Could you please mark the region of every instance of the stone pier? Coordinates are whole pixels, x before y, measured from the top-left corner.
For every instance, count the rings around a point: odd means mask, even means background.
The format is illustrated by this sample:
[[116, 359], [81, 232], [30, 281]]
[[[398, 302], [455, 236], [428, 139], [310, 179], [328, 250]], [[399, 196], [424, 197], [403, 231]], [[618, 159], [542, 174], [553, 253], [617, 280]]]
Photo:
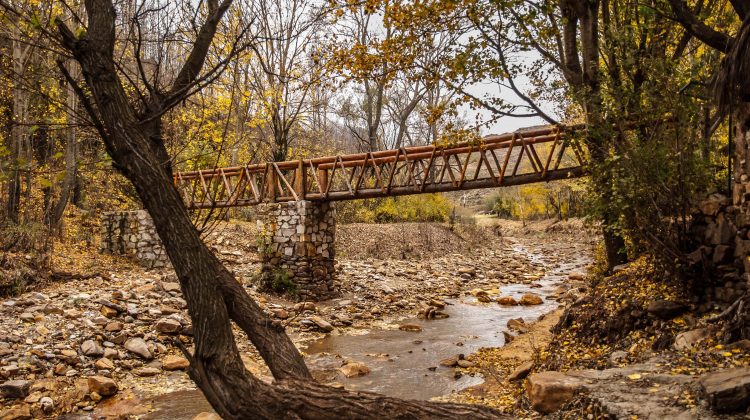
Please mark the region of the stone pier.
[[[335, 252], [334, 248], [335, 232], [335, 213], [331, 204], [326, 202], [298, 201], [294, 202], [260, 204], [256, 208], [259, 235], [258, 244], [262, 260], [261, 284], [269, 289], [287, 292], [301, 300], [323, 300], [334, 296]], [[138, 211], [108, 212], [103, 215], [101, 226], [101, 252], [130, 256], [147, 268], [167, 267], [170, 263], [156, 231], [152, 220], [145, 210]]]
[[101, 222], [101, 243], [100, 248], [102, 252], [131, 256], [146, 268], [156, 268], [168, 266], [170, 262], [163, 247], [152, 220], [147, 211], [143, 210], [131, 211], [109, 212], [103, 214]]
[[258, 206], [259, 251], [262, 256], [262, 283], [273, 289], [274, 283], [281, 288], [292, 283], [293, 292], [301, 300], [321, 300], [334, 296], [335, 254], [334, 246], [335, 234], [335, 212], [331, 204], [326, 202], [298, 201], [292, 202], [263, 204]]

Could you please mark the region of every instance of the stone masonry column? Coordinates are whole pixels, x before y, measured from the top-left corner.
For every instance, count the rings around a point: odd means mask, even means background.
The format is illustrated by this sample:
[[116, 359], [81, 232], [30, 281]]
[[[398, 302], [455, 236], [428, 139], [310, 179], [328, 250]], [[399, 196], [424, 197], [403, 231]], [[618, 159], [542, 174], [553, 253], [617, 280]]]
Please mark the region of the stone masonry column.
[[260, 204], [258, 210], [258, 228], [260, 233], [259, 250], [262, 257], [262, 266], [261, 281], [266, 288], [273, 288], [274, 284], [293, 282], [293, 291], [299, 300], [323, 300], [334, 296], [335, 254], [334, 246], [335, 234], [335, 211], [329, 202], [298, 201], [294, 202]]
[[121, 211], [104, 213], [101, 220], [101, 240], [100, 251], [107, 253], [125, 255], [133, 258], [146, 268], [153, 268], [168, 267], [170, 263], [156, 230], [152, 220], [147, 211], [143, 210], [135, 211]]

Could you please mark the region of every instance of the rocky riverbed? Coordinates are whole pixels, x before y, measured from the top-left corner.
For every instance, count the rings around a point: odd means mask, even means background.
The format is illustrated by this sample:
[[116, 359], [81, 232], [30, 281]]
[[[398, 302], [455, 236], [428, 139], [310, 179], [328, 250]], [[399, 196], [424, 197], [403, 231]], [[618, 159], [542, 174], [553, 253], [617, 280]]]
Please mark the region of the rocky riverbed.
[[[508, 319], [521, 317], [528, 321], [555, 307], [557, 299], [574, 299], [578, 289], [570, 289], [569, 276], [575, 280], [591, 254], [591, 244], [586, 235], [575, 237], [565, 232], [547, 235], [543, 242], [533, 234], [503, 235], [503, 229], [479, 227], [480, 234], [414, 226], [399, 231], [400, 238], [384, 238], [374, 243], [387, 248], [389, 240], [404, 248], [404, 232], [423, 241], [425, 230], [438, 240], [427, 253], [399, 253], [395, 259], [372, 258], [349, 243], [337, 267], [340, 298], [324, 302], [297, 302], [256, 292], [251, 279], [259, 268], [251, 237], [242, 231], [243, 226], [233, 226], [215, 231], [209, 239], [216, 251], [269, 313], [284, 324], [298, 347], [309, 353], [310, 365], [320, 380], [353, 388], [380, 390], [379, 383], [405, 377], [392, 388], [406, 388], [413, 375], [391, 360], [408, 361], [407, 352], [430, 355], [421, 357], [420, 375], [436, 373], [443, 358], [457, 357], [454, 367], [460, 365], [458, 354], [469, 354], [481, 346], [500, 346], [513, 332], [506, 326]], [[190, 347], [191, 327], [177, 281], [169, 270], [146, 271], [134, 266], [83, 280], [70, 280], [0, 302], [0, 375], [4, 418], [24, 418], [65, 413], [73, 418], [94, 415], [188, 419], [209, 408], [195, 396], [194, 387], [184, 371], [187, 364], [174, 343], [176, 339]], [[436, 389], [412, 397], [427, 398], [474, 384], [480, 379], [455, 378], [452, 369], [437, 373], [451, 379]], [[238, 331], [238, 342], [248, 369], [265, 378], [268, 373], [246, 338]], [[385, 341], [410, 344], [399, 354], [400, 345], [386, 351], [376, 351], [378, 334], [385, 334]], [[441, 249], [439, 239], [452, 242]], [[193, 404], [178, 403], [181, 398]]]

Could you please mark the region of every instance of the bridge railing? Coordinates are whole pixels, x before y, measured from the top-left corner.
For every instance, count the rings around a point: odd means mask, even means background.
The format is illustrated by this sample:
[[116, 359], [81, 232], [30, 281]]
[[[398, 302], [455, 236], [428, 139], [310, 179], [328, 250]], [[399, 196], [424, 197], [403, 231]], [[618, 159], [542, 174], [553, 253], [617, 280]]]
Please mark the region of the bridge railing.
[[407, 147], [398, 149], [278, 162], [175, 173], [174, 181], [189, 209], [196, 209], [247, 206], [268, 202], [307, 200], [335, 201], [527, 184], [581, 176], [585, 173], [586, 156], [578, 145], [567, 136], [577, 128], [547, 127], [487, 137], [475, 142], [462, 142], [452, 145], [434, 145]]

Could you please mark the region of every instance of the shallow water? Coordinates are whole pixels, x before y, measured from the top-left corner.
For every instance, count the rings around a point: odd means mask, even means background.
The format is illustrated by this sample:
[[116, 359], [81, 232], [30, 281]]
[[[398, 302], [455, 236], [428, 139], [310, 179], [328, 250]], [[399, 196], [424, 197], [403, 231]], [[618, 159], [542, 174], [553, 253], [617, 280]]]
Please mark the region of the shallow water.
[[[469, 355], [482, 347], [497, 347], [505, 344], [502, 332], [508, 330], [506, 324], [509, 319], [521, 317], [528, 323], [556, 308], [559, 303], [545, 298], [543, 305], [531, 306], [503, 307], [495, 303], [479, 303], [474, 297], [468, 296], [460, 299], [448, 300], [444, 311], [451, 316], [447, 319], [431, 320], [409, 319], [393, 325], [393, 329], [372, 331], [359, 335], [330, 335], [311, 343], [303, 351], [308, 354], [306, 361], [316, 378], [324, 382], [337, 382], [352, 390], [368, 390], [399, 398], [426, 399], [456, 392], [482, 382], [483, 378], [466, 375], [454, 379], [454, 369], [439, 366], [439, 360], [460, 354]], [[519, 296], [530, 291], [543, 297], [549, 296], [571, 271], [580, 271], [591, 260], [585, 251], [571, 260], [555, 262], [554, 248], [542, 248], [531, 251], [517, 244], [513, 251], [525, 254], [531, 261], [545, 266], [547, 274], [535, 283], [541, 287], [533, 288], [529, 285], [517, 284], [500, 287], [500, 296]], [[169, 393], [146, 400], [151, 412], [142, 418], [157, 420], [189, 420], [199, 413], [212, 411], [199, 390]], [[347, 378], [337, 371], [345, 359], [364, 363], [371, 369], [371, 373], [363, 377]], [[416, 324], [422, 327], [422, 332], [398, 331], [397, 326], [405, 323]]]
[[[421, 325], [422, 332], [407, 332], [396, 329], [375, 330], [363, 335], [329, 335], [310, 344], [306, 349], [308, 366], [315, 372], [319, 380], [342, 383], [347, 389], [372, 391], [396, 397], [416, 399], [427, 399], [459, 391], [482, 382], [483, 378], [464, 375], [458, 379], [454, 378], [454, 369], [439, 366], [440, 360], [459, 354], [469, 355], [482, 347], [498, 347], [504, 344], [503, 331], [508, 331], [506, 324], [509, 319], [521, 317], [528, 323], [556, 308], [559, 303], [545, 298], [543, 305], [531, 306], [504, 307], [494, 303], [480, 303], [473, 297], [469, 296], [455, 300], [448, 300], [444, 311], [451, 317], [440, 320], [429, 320], [411, 319], [400, 322]], [[545, 297], [549, 295], [570, 272], [580, 268], [589, 261], [585, 255], [573, 261], [560, 264], [535, 283], [543, 287], [533, 288], [529, 285], [514, 284], [500, 287], [500, 296], [512, 296], [518, 298], [523, 294], [531, 292]], [[371, 373], [361, 377], [347, 378], [336, 370], [344, 360], [352, 360], [363, 363], [371, 369]], [[531, 254], [521, 247], [517, 247], [517, 251], [525, 253], [536, 262], [543, 263], [544, 257]]]

